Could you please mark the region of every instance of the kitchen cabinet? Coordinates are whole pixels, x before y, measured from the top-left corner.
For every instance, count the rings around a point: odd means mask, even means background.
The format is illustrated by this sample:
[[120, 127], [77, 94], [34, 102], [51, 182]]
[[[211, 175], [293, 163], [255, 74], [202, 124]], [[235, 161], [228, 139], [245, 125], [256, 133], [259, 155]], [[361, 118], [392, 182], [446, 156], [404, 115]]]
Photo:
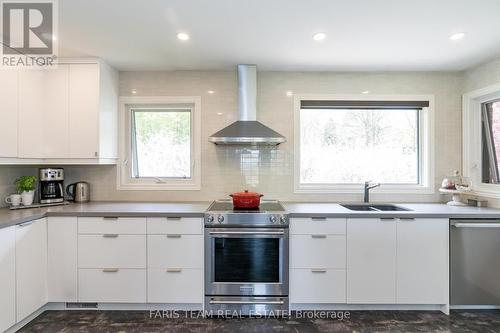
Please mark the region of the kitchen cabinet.
[[324, 303], [346, 303], [346, 218], [335, 219], [314, 217], [316, 218], [293, 218], [290, 222], [290, 299], [291, 303], [319, 304]]
[[0, 106], [2, 110], [2, 124], [0, 124], [0, 139], [5, 143], [0, 150], [0, 163], [75, 164], [114, 164], [117, 156], [118, 73], [103, 62], [95, 59], [63, 60], [54, 68], [7, 71], [0, 80]]
[[17, 225], [15, 230], [16, 244], [16, 296], [17, 322], [22, 320], [47, 303], [48, 298], [47, 283], [47, 223], [45, 218]]
[[347, 219], [347, 303], [370, 304], [396, 304], [396, 236], [397, 230], [396, 219], [365, 218]]
[[406, 219], [400, 218], [397, 223], [397, 303], [402, 304], [448, 304], [448, 283], [449, 223], [448, 219], [432, 219], [428, 218], [416, 219]]
[[0, 127], [0, 157], [17, 157], [18, 153], [18, 101], [19, 86], [18, 71], [16, 70], [9, 70], [5, 69], [1, 71], [0, 80], [0, 114], [1, 118]]
[[48, 226], [48, 302], [77, 302], [77, 217], [49, 217], [47, 222]]
[[16, 323], [16, 291], [15, 244], [15, 227], [7, 227], [9, 228], [0, 229], [0, 296], [0, 332], [2, 332]]
[[203, 218], [171, 217], [169, 218], [147, 218], [148, 242], [148, 303], [181, 303], [198, 304], [203, 302], [204, 262]]

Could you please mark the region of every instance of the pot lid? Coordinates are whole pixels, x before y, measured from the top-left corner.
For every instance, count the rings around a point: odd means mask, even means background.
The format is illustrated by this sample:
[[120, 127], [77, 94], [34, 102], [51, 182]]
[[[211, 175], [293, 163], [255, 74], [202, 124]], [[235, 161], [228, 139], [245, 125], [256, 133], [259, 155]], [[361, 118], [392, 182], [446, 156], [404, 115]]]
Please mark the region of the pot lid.
[[263, 194], [255, 192], [249, 192], [248, 190], [244, 190], [244, 192], [239, 192], [233, 193], [229, 196], [247, 197], [252, 197], [259, 196], [259, 197], [263, 196]]

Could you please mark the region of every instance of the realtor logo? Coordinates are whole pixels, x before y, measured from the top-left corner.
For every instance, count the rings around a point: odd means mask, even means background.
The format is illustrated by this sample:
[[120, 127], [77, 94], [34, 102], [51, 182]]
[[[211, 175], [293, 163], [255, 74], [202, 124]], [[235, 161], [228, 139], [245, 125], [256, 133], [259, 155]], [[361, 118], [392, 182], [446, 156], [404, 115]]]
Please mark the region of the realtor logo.
[[2, 66], [13, 67], [52, 66], [56, 57], [56, 9], [56, 5], [55, 0], [49, 0], [41, 1], [34, 0], [28, 1], [5, 0], [1, 2], [2, 32]]

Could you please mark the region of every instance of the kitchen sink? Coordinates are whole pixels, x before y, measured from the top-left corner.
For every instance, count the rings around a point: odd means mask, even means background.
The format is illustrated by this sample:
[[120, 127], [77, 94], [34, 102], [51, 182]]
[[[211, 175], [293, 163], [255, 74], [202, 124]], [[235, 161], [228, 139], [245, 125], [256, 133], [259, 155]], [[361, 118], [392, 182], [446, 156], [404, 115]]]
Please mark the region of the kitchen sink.
[[409, 209], [405, 208], [392, 204], [344, 204], [346, 205], [341, 205], [341, 206], [350, 210], [357, 211], [371, 211], [375, 212], [386, 211], [412, 211]]

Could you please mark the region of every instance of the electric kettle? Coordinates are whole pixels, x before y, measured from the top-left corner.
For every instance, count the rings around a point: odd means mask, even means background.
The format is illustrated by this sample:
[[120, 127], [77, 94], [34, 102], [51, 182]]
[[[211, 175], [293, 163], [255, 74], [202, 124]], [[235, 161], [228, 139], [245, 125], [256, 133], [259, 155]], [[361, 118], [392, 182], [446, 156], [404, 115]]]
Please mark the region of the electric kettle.
[[86, 182], [77, 182], [72, 184], [71, 184], [66, 187], [66, 192], [72, 201], [81, 203], [82, 202], [86, 202], [90, 201], [90, 184]]

